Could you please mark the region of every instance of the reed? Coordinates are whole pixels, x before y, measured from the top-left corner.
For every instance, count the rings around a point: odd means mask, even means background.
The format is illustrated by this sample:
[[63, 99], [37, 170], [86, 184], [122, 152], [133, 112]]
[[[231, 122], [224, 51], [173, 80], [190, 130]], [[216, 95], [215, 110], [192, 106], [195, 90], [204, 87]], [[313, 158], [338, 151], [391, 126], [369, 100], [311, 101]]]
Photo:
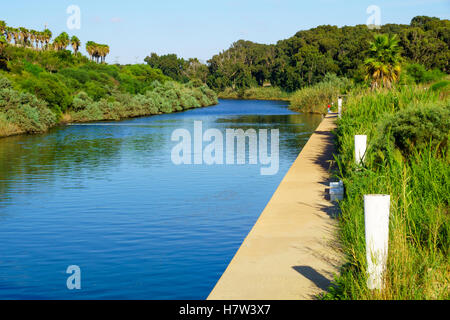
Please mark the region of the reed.
[[[450, 192], [450, 161], [447, 144], [435, 139], [447, 140], [450, 129], [448, 119], [424, 119], [430, 131], [428, 143], [423, 141], [420, 146], [411, 143], [412, 148], [407, 148], [406, 154], [401, 144], [387, 144], [383, 149], [375, 142], [381, 139], [394, 140], [392, 132], [385, 132], [387, 118], [408, 114], [412, 123], [415, 121], [409, 110], [432, 108], [446, 112], [450, 110], [449, 99], [443, 97], [438, 91], [428, 90], [420, 86], [410, 86], [387, 91], [374, 92], [363, 90], [351, 93], [345, 106], [343, 117], [338, 122], [336, 133], [339, 153], [336, 157], [338, 168], [336, 175], [344, 181], [346, 189], [345, 199], [339, 203], [341, 211], [339, 222], [339, 238], [345, 258], [345, 263], [333, 286], [322, 298], [331, 299], [450, 299], [450, 262], [449, 258], [450, 238], [450, 216], [449, 212]], [[368, 290], [366, 284], [366, 267], [363, 200], [364, 194], [391, 194], [391, 212], [388, 262], [384, 290], [380, 292]], [[367, 156], [363, 168], [356, 168], [354, 161], [354, 136], [358, 134], [367, 134], [369, 139]], [[435, 130], [446, 133], [432, 136]]]

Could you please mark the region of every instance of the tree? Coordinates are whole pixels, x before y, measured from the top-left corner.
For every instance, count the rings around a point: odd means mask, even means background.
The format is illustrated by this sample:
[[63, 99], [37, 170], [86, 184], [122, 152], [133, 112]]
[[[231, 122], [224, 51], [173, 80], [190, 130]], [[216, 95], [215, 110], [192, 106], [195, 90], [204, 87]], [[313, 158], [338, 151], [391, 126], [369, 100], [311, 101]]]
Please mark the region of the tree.
[[366, 79], [370, 79], [371, 83], [372, 89], [384, 87], [391, 88], [394, 82], [398, 81], [401, 70], [401, 60], [399, 42], [396, 35], [375, 35], [373, 42], [371, 42], [368, 53], [369, 57], [365, 61], [367, 73]]
[[3, 36], [5, 34], [7, 26], [6, 25], [5, 21], [0, 20], [0, 36]]
[[52, 37], [52, 33], [49, 29], [45, 29], [43, 32], [43, 39], [45, 44], [45, 48], [48, 49], [49, 47], [48, 45]]
[[53, 43], [54, 49], [58, 51], [61, 50], [65, 50], [69, 44], [70, 43], [69, 36], [66, 32], [62, 32], [59, 36], [55, 38]]
[[151, 55], [146, 57], [144, 60], [147, 64], [153, 68], [160, 69], [164, 75], [168, 76], [177, 81], [187, 82], [189, 80], [185, 75], [186, 70], [188, 67], [189, 63], [182, 58], [178, 58], [176, 54], [170, 54], [159, 56], [155, 53], [151, 53]]
[[22, 46], [25, 47], [28, 45], [29, 31], [29, 30], [23, 27], [20, 27], [19, 30], [19, 34], [21, 38]]
[[77, 55], [79, 48], [81, 44], [81, 42], [78, 37], [74, 36], [72, 36], [70, 40], [70, 43], [74, 51], [74, 54]]
[[106, 56], [109, 54], [110, 50], [109, 46], [104, 44], [98, 44], [92, 41], [88, 41], [86, 44], [86, 50], [88, 53], [92, 62], [94, 60], [98, 63], [104, 63], [105, 61]]

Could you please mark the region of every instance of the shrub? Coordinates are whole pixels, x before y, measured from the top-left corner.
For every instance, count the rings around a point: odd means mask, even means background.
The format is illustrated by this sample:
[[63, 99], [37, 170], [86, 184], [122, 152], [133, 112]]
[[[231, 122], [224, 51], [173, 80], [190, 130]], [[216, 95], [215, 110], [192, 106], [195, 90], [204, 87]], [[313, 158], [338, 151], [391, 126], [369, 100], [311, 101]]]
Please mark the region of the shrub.
[[420, 64], [409, 64], [406, 68], [406, 73], [409, 78], [414, 82], [417, 84], [422, 83], [428, 83], [434, 81], [436, 81], [444, 77], [446, 73], [444, 73], [438, 69], [428, 70], [426, 70], [425, 66], [424, 66]]
[[72, 109], [76, 111], [80, 111], [86, 109], [87, 106], [93, 103], [93, 101], [89, 96], [87, 93], [82, 91], [83, 92], [80, 92], [74, 97], [72, 105]]
[[12, 86], [11, 82], [7, 78], [0, 75], [0, 89], [11, 88], [12, 88]]
[[412, 155], [416, 150], [419, 151], [423, 150], [431, 144], [432, 147], [437, 148], [441, 151], [447, 149], [448, 138], [450, 130], [450, 105], [415, 106], [402, 110], [392, 115], [387, 116], [382, 120], [379, 131], [381, 136], [377, 144], [379, 149], [385, 149], [389, 147], [393, 147], [399, 150], [405, 158]]
[[22, 88], [31, 93], [35, 95], [41, 99], [47, 102], [49, 106], [55, 113], [59, 114], [62, 112], [66, 111], [72, 102], [72, 98], [68, 89], [64, 84], [59, 81], [56, 76], [47, 73], [43, 73], [37, 78], [28, 78], [22, 81], [21, 84]]
[[[15, 133], [21, 133], [19, 132], [30, 133], [43, 132], [56, 123], [56, 116], [48, 109], [47, 104], [29, 93], [20, 93], [10, 88], [0, 88], [0, 114], [2, 114], [2, 134], [7, 135], [7, 131], [4, 127], [10, 127], [20, 131]], [[7, 81], [0, 81], [0, 82], [5, 83]]]

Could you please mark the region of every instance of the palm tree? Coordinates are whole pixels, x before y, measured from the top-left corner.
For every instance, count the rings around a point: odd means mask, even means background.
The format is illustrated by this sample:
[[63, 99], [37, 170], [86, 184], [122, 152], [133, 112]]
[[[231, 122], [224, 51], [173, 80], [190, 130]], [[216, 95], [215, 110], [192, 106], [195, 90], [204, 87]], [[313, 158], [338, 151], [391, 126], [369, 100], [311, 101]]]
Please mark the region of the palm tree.
[[4, 35], [7, 27], [5, 21], [1, 20], [0, 21], [0, 36]]
[[43, 45], [45, 41], [45, 37], [44, 32], [37, 32], [37, 40], [39, 43], [41, 51], [43, 49]]
[[13, 32], [13, 28], [9, 27], [6, 27], [6, 39], [8, 43], [11, 43], [12, 41]]
[[90, 57], [91, 62], [92, 61], [94, 56], [94, 49], [95, 43], [91, 41], [88, 41], [86, 44], [86, 50], [88, 53]]
[[108, 54], [109, 54], [110, 50], [108, 45], [100, 45], [100, 50], [101, 62], [104, 63], [105, 63], [105, 59]]
[[45, 45], [45, 48], [48, 48], [48, 45], [52, 37], [52, 33], [49, 29], [45, 29], [43, 32], [43, 37]]
[[68, 34], [66, 32], [62, 32], [59, 36], [54, 39], [53, 45], [55, 50], [65, 50], [69, 44], [70, 42]]
[[18, 46], [20, 41], [20, 33], [18, 29], [16, 28], [12, 28], [12, 33], [14, 38], [15, 46]]
[[29, 30], [23, 27], [20, 27], [19, 29], [23, 47], [26, 47], [29, 41]]
[[401, 59], [399, 42], [396, 35], [375, 35], [374, 41], [370, 43], [369, 50], [369, 57], [365, 61], [367, 73], [366, 79], [371, 79], [372, 83], [371, 84], [372, 89], [384, 87], [391, 88], [394, 83], [398, 81], [401, 70]]
[[29, 32], [32, 48], [33, 46], [36, 50], [38, 48], [37, 35], [37, 31], [35, 30], [30, 30], [30, 32]]
[[70, 38], [70, 43], [74, 51], [74, 55], [77, 55], [79, 48], [81, 44], [81, 42], [76, 36], [72, 36], [71, 40]]
[[91, 61], [95, 61], [98, 63], [104, 63], [105, 61], [106, 56], [110, 53], [110, 49], [108, 45], [100, 44], [98, 44], [92, 41], [88, 41], [86, 44], [86, 51], [88, 52]]

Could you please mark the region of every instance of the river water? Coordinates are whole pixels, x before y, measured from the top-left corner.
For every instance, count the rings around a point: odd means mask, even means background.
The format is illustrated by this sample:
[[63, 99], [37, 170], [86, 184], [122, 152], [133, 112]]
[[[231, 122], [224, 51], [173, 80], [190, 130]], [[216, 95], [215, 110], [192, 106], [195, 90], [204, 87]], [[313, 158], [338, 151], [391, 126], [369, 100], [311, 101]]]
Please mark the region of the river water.
[[[133, 119], [117, 122], [82, 124], [56, 128], [45, 134], [13, 137], [0, 139], [0, 299], [205, 299], [209, 294], [304, 145], [321, 120], [321, 116], [296, 114], [288, 110], [285, 102], [222, 100], [219, 105], [180, 113]], [[225, 129], [279, 129], [279, 172], [274, 175], [261, 175], [261, 164], [227, 165], [175, 165], [171, 159], [171, 151], [177, 143], [170, 140], [174, 130], [184, 128], [193, 133], [194, 121], [202, 121], [203, 129], [216, 128], [225, 134]], [[80, 267], [80, 290], [68, 290], [66, 269], [73, 265]]]

